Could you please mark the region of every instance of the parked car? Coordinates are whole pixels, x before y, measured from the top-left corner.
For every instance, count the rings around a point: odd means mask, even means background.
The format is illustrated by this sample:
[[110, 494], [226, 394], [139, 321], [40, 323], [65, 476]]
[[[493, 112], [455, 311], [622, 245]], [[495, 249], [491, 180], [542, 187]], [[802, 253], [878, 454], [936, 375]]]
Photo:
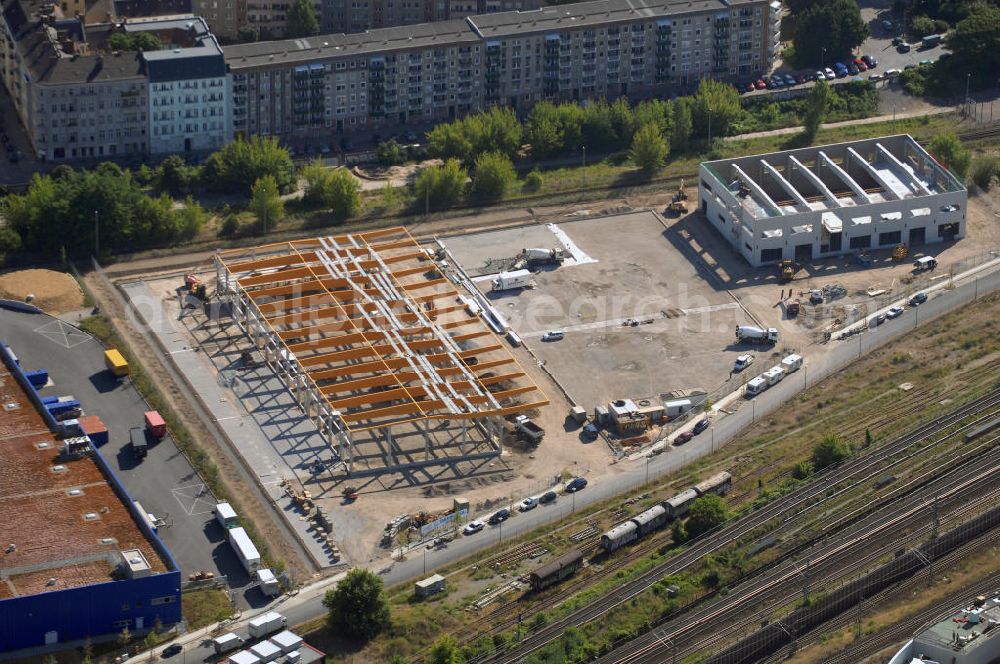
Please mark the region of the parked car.
[[904, 312], [904, 308], [900, 306], [894, 306], [887, 310], [886, 315], [887, 319], [893, 319], [903, 314]]
[[829, 67], [828, 67], [823, 70], [825, 80], [832, 80], [836, 78], [836, 75], [833, 70]]
[[555, 491], [548, 491], [539, 498], [539, 504], [547, 504], [553, 502], [557, 499], [557, 495]]
[[876, 82], [883, 80], [883, 75], [879, 74], [875, 73], [877, 74], [870, 74], [868, 78], [869, 81]]
[[900, 75], [900, 70], [894, 68], [885, 71], [884, 76], [886, 80], [892, 80]]
[[887, 320], [887, 315], [884, 313], [876, 315], [871, 322], [871, 326], [879, 326]]
[[775, 75], [767, 79], [768, 89], [780, 89], [783, 85], [783, 81], [780, 77]]
[[783, 77], [786, 86], [793, 86], [797, 84], [795, 77], [791, 74], [784, 74]]
[[566, 334], [562, 331], [548, 331], [543, 334], [541, 338], [542, 341], [555, 341], [563, 339]]
[[919, 292], [909, 299], [909, 303], [911, 307], [915, 307], [927, 301], [927, 295], [923, 292]]
[[894, 30], [894, 24], [889, 20], [881, 20], [881, 26], [884, 30], [888, 32]]
[[755, 83], [751, 82], [744, 85], [742, 89], [742, 93], [749, 93], [753, 92], [757, 89]]
[[499, 510], [493, 514], [489, 517], [488, 521], [491, 525], [495, 525], [501, 523], [509, 518], [511, 514], [510, 509], [504, 508]]
[[873, 56], [869, 55], [863, 55], [861, 58], [870, 69], [877, 67], [878, 63], [877, 59]]
[[814, 80], [819, 81], [826, 81], [826, 75], [823, 70], [817, 70], [813, 75]]
[[929, 59], [924, 59], [919, 62], [920, 67], [921, 66], [933, 64], [934, 61]]
[[805, 84], [809, 79], [808, 74], [800, 73], [794, 75], [795, 80], [797, 84]]
[[897, 46], [897, 51], [900, 53], [908, 53], [911, 49], [911, 45], [905, 41], [901, 41]]
[[691, 432], [695, 435], [699, 434], [708, 428], [709, 428], [710, 424], [708, 418], [703, 418], [696, 423]]
[[584, 439], [589, 441], [596, 440], [599, 434], [599, 430], [597, 426], [592, 423], [588, 423], [583, 427], [581, 431], [581, 435]]
[[855, 65], [859, 71], [860, 72], [864, 72], [868, 70], [868, 66], [862, 61], [859, 60], [859, 61], [855, 63]]
[[485, 528], [485, 524], [479, 520], [473, 520], [468, 523], [463, 529], [463, 534], [467, 535], [471, 535], [479, 532]]
[[569, 482], [566, 486], [566, 492], [573, 493], [581, 490], [587, 486], [587, 479], [582, 477], [576, 477]]
[[762, 79], [758, 79], [753, 83], [754, 87], [758, 90], [762, 90], [766, 88], [766, 82]]
[[904, 66], [904, 71], [912, 70], [917, 68], [917, 65], [911, 63]]
[[538, 506], [539, 502], [536, 498], [530, 497], [521, 501], [518, 506], [519, 511], [524, 512], [533, 509]]
[[680, 433], [674, 440], [673, 443], [675, 445], [682, 445], [690, 441], [695, 435], [690, 431]]
[[180, 644], [175, 643], [166, 647], [161, 653], [161, 657], [166, 659], [174, 656], [180, 653], [183, 649]]
[[860, 73], [860, 69], [856, 65], [852, 63], [847, 68], [848, 74], [852, 76], [856, 76]]

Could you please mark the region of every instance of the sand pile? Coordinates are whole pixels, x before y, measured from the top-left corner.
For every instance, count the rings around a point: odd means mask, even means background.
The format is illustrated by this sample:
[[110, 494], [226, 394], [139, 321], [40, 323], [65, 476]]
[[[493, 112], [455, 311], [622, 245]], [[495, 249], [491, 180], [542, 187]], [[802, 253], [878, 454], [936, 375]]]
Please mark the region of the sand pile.
[[79, 286], [73, 277], [66, 273], [43, 269], [28, 269], [0, 275], [0, 298], [15, 300], [24, 302], [29, 293], [35, 297], [31, 303], [50, 314], [58, 314], [83, 308], [83, 295]]

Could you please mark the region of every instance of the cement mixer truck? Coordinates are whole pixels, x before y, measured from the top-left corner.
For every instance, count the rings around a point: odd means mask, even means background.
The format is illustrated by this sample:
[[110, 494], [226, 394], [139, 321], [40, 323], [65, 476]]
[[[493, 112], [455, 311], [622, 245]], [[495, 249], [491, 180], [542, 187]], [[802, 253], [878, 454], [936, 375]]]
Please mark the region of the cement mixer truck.
[[755, 326], [737, 326], [736, 331], [737, 342], [744, 343], [772, 344], [778, 342], [778, 330], [774, 328], [763, 329]]
[[563, 249], [555, 248], [550, 249], [540, 248], [527, 248], [522, 250], [521, 258], [528, 266], [549, 265], [557, 265], [562, 263], [565, 259], [565, 253]]

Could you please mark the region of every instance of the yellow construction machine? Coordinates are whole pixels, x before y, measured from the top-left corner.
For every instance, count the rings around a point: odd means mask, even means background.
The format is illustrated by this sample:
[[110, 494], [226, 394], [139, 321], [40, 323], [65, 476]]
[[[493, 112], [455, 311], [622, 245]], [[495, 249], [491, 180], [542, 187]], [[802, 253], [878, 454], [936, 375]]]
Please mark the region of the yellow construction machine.
[[681, 215], [687, 214], [688, 210], [687, 202], [688, 198], [685, 189], [685, 183], [682, 178], [678, 191], [674, 194], [670, 203], [667, 209], [670, 213]]
[[778, 272], [781, 279], [786, 282], [794, 279], [795, 275], [801, 267], [792, 260], [786, 259], [779, 262], [777, 265]]
[[892, 254], [892, 258], [894, 262], [901, 262], [907, 259], [908, 253], [908, 248], [905, 244], [900, 244], [894, 248]]

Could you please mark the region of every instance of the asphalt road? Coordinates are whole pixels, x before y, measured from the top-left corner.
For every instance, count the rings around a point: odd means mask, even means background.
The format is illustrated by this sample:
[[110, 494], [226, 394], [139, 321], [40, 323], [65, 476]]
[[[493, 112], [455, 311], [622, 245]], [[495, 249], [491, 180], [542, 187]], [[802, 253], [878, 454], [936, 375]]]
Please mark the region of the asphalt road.
[[133, 498], [166, 524], [157, 531], [185, 575], [204, 570], [227, 576], [233, 589], [240, 590], [245, 607], [263, 604], [259, 591], [247, 587], [251, 579], [243, 569], [211, 512], [216, 501], [169, 437], [150, 446], [148, 456], [139, 463], [134, 459], [129, 436], [130, 427], [144, 426], [143, 413], [149, 408], [129, 381], [118, 382], [105, 368], [101, 343], [60, 320], [41, 314], [31, 314], [0, 309], [0, 337], [12, 347], [27, 369], [48, 368], [53, 385], [42, 390], [45, 395], [72, 395], [80, 401], [85, 414], [98, 415], [109, 429], [109, 441], [100, 450]]
[[[501, 526], [488, 526], [483, 532], [467, 537], [459, 537], [444, 548], [433, 550], [419, 548], [410, 551], [405, 560], [376, 567], [387, 586], [417, 580], [433, 573], [435, 569], [471, 555], [481, 548], [524, 533], [541, 525], [571, 516], [574, 511], [634, 489], [649, 479], [674, 471], [735, 437], [751, 425], [758, 418], [779, 407], [805, 387], [846, 366], [865, 353], [904, 337], [918, 325], [975, 299], [988, 291], [1000, 289], [1000, 271], [968, 281], [958, 288], [934, 292], [925, 303], [916, 308], [907, 307], [904, 314], [877, 327], [843, 341], [835, 341], [804, 350], [805, 363], [802, 369], [742, 406], [732, 414], [720, 417], [712, 427], [681, 448], [672, 448], [657, 457], [631, 463], [629, 468], [615, 478], [590, 483], [582, 492], [570, 495], [561, 495], [556, 503], [515, 515]], [[287, 598], [275, 608], [287, 617], [291, 626], [323, 615], [322, 596], [332, 579], [321, 586], [307, 588], [296, 596]], [[195, 645], [185, 656], [186, 660], [212, 660], [214, 655], [209, 648]], [[236, 629], [244, 634], [246, 629]]]

